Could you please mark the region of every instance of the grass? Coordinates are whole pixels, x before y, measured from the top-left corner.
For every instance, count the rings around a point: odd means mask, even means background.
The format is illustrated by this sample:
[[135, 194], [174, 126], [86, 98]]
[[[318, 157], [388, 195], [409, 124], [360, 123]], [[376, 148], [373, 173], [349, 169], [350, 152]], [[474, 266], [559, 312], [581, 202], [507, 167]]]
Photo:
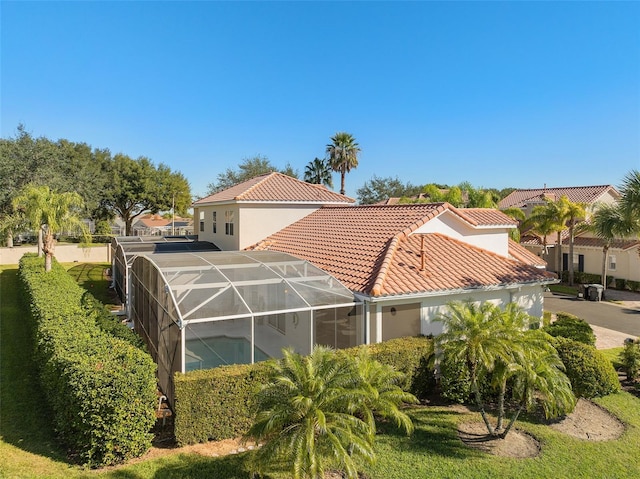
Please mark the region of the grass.
[[578, 290], [577, 286], [570, 286], [563, 284], [553, 284], [548, 286], [551, 292], [576, 296], [578, 292]]
[[93, 294], [94, 297], [106, 305], [115, 305], [120, 304], [114, 290], [109, 289], [110, 282], [104, 275], [105, 270], [111, 266], [109, 263], [63, 263], [69, 274], [78, 282], [78, 284], [82, 287]]
[[[409, 410], [417, 430], [408, 438], [391, 427], [383, 428], [377, 442], [377, 463], [364, 471], [373, 479], [427, 477], [450, 478], [528, 478], [551, 477], [555, 479], [608, 478], [632, 478], [640, 476], [640, 456], [637, 451], [640, 440], [640, 399], [627, 393], [620, 393], [595, 400], [628, 425], [623, 437], [615, 441], [589, 442], [572, 438], [526, 418], [516, 424], [542, 442], [541, 456], [533, 459], [509, 459], [490, 456], [465, 447], [457, 437], [456, 429], [459, 422], [478, 418], [441, 407], [416, 408]], [[32, 340], [29, 320], [17, 298], [17, 269], [13, 266], [0, 269], [0, 477], [23, 479], [44, 477], [56, 479], [97, 478], [122, 479], [171, 478], [186, 478], [249, 479], [248, 464], [249, 453], [217, 458], [204, 457], [196, 454], [176, 454], [130, 464], [125, 466], [96, 471], [89, 471], [67, 463], [65, 452], [56, 441], [45, 399], [39, 389], [32, 354]], [[79, 279], [85, 276], [91, 281], [91, 271], [76, 265]]]

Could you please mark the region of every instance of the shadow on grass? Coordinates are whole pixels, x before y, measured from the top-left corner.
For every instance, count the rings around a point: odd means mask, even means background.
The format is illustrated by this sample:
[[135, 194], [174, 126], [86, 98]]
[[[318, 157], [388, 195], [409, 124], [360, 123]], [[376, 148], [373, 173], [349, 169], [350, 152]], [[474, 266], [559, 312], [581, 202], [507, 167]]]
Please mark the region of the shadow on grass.
[[0, 272], [0, 318], [0, 382], [2, 386], [0, 390], [0, 435], [3, 441], [25, 451], [60, 461], [66, 461], [65, 453], [58, 446], [54, 433], [51, 418], [46, 399], [39, 386], [38, 374], [33, 355], [34, 343], [32, 326], [30, 316], [21, 303], [19, 291], [18, 269], [5, 269]]
[[464, 459], [477, 457], [481, 455], [477, 451], [465, 446], [458, 435], [457, 427], [459, 418], [468, 414], [446, 408], [426, 406], [412, 409], [408, 412], [412, 419], [415, 429], [412, 435], [408, 436], [391, 424], [384, 424], [378, 430], [382, 435], [377, 438], [381, 445], [386, 445], [397, 451], [405, 451], [411, 454], [422, 452], [451, 458]]
[[[159, 479], [187, 479], [191, 478], [198, 479], [206, 477], [220, 479], [249, 479], [252, 477], [247, 465], [249, 460], [247, 454], [242, 454], [215, 458], [200, 457], [192, 455], [180, 455], [170, 461], [170, 463], [160, 467], [152, 477]], [[120, 479], [139, 479], [150, 476], [143, 473], [138, 473], [134, 470], [127, 470], [123, 469], [114, 471], [109, 474], [109, 478]], [[263, 476], [267, 479], [269, 476]]]
[[104, 274], [106, 267], [104, 264], [81, 263], [68, 269], [68, 272], [82, 288], [88, 291], [99, 301], [106, 305], [119, 305], [120, 302], [114, 289], [109, 289], [110, 281]]

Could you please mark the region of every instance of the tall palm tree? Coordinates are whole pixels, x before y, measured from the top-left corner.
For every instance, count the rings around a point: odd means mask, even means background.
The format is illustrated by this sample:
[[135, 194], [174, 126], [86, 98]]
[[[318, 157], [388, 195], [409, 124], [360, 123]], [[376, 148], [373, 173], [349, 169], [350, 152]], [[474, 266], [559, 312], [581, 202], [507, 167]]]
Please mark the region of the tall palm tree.
[[345, 195], [345, 175], [358, 165], [358, 155], [361, 150], [355, 139], [351, 134], [344, 132], [337, 132], [331, 139], [332, 142], [326, 146], [326, 152], [330, 166], [335, 171], [340, 172], [341, 176], [341, 185], [340, 194]]
[[545, 206], [535, 206], [529, 218], [525, 222], [525, 230], [528, 226], [531, 231], [542, 239], [543, 250], [545, 255], [548, 255], [547, 246], [547, 236], [557, 231], [558, 228], [555, 220], [552, 214], [549, 214], [549, 209]]
[[584, 203], [570, 202], [566, 196], [562, 196], [561, 201], [566, 201], [566, 221], [569, 231], [569, 259], [568, 263], [569, 279], [569, 285], [573, 287], [574, 275], [574, 264], [573, 259], [575, 235], [577, 225], [585, 220], [587, 214], [586, 211], [586, 206]]
[[633, 170], [626, 175], [620, 188], [621, 198], [619, 203], [625, 212], [625, 216], [630, 219], [633, 230], [633, 234], [640, 235], [640, 170]]
[[507, 208], [500, 210], [505, 214], [513, 219], [518, 222], [518, 228], [510, 229], [509, 234], [510, 238], [516, 242], [520, 242], [520, 238], [522, 233], [522, 228], [525, 223], [526, 216], [522, 209], [515, 207]]
[[81, 232], [86, 242], [91, 241], [88, 229], [80, 217], [83, 205], [83, 201], [79, 194], [74, 192], [57, 193], [46, 186], [39, 186], [29, 185], [12, 201], [15, 209], [22, 212], [33, 229], [38, 230], [39, 234], [43, 236], [42, 250], [45, 256], [45, 271], [50, 271], [55, 247], [55, 235], [62, 232], [69, 231]]
[[323, 160], [316, 157], [316, 158], [305, 167], [304, 180], [305, 182], [313, 184], [323, 184], [331, 188], [333, 187], [332, 176], [332, 171], [328, 161]]
[[604, 241], [603, 249], [602, 270], [602, 284], [606, 290], [606, 282], [608, 255], [608, 251], [615, 238], [624, 238], [634, 233], [633, 221], [629, 216], [626, 209], [618, 204], [602, 204], [597, 206], [596, 210], [591, 218], [590, 229], [593, 233]]

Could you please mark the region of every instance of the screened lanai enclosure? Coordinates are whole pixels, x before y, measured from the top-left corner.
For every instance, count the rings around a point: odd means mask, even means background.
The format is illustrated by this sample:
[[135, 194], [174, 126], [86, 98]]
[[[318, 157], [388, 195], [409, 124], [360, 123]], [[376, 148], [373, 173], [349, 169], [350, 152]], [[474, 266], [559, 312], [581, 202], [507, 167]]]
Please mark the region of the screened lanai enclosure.
[[353, 293], [331, 276], [308, 262], [283, 253], [267, 251], [235, 251], [229, 252], [178, 253], [138, 255], [131, 266], [131, 316], [135, 329], [145, 340], [151, 354], [158, 365], [158, 383], [169, 400], [173, 402], [173, 373], [226, 365], [251, 363], [281, 357], [283, 348], [290, 347], [301, 354], [308, 354], [316, 343], [337, 348], [353, 347], [364, 342], [364, 322], [361, 303], [355, 302]]
[[165, 253], [195, 251], [219, 251], [218, 247], [212, 243], [197, 240], [197, 236], [127, 236], [112, 238], [111, 245], [112, 271], [112, 286], [116, 291], [120, 300], [124, 305], [128, 305], [128, 287], [129, 269], [135, 259], [139, 254], [150, 253]]

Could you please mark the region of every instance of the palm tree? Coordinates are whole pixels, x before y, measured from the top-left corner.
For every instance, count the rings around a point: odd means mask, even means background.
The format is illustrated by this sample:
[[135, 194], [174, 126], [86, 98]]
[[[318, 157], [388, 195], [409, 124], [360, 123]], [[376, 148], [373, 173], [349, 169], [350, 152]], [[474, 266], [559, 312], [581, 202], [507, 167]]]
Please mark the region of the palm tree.
[[333, 171], [341, 172], [341, 185], [340, 194], [345, 195], [345, 175], [358, 165], [358, 155], [361, 151], [359, 145], [351, 134], [344, 132], [337, 132], [331, 139], [332, 142], [326, 146], [326, 151], [329, 163]]
[[583, 203], [570, 202], [567, 197], [563, 196], [560, 201], [566, 201], [566, 221], [569, 231], [569, 259], [568, 263], [569, 277], [569, 285], [573, 287], [574, 273], [574, 264], [573, 260], [574, 246], [574, 237], [577, 224], [585, 220], [586, 216], [586, 205]]
[[573, 411], [576, 401], [570, 381], [564, 373], [564, 366], [557, 352], [550, 343], [547, 335], [539, 330], [525, 332], [522, 339], [523, 347], [512, 376], [514, 380], [512, 384], [513, 397], [518, 403], [518, 407], [511, 418], [508, 425], [501, 434], [502, 438], [506, 437], [519, 415], [524, 410], [531, 411], [537, 404], [541, 405], [546, 418], [555, 418]]
[[633, 220], [626, 214], [627, 210], [620, 205], [606, 204], [602, 204], [597, 206], [596, 210], [591, 218], [590, 229], [593, 233], [604, 241], [603, 249], [602, 270], [602, 284], [606, 290], [607, 261], [608, 251], [615, 238], [624, 238], [634, 233]]
[[316, 158], [305, 167], [304, 180], [305, 182], [313, 184], [323, 184], [331, 188], [333, 187], [332, 176], [332, 171], [328, 161], [323, 160], [316, 157]]
[[[531, 319], [516, 303], [509, 303], [504, 311], [490, 303], [476, 304], [455, 302], [448, 305], [448, 311], [438, 318], [445, 323], [445, 332], [436, 339], [439, 350], [449, 357], [464, 360], [468, 368], [472, 392], [490, 436], [505, 438], [523, 409], [531, 410], [538, 400], [549, 418], [573, 409], [575, 401], [568, 378], [564, 375], [562, 363], [546, 334], [528, 329]], [[498, 391], [498, 412], [495, 428], [490, 422], [486, 413], [479, 383], [487, 379]], [[503, 429], [505, 414], [505, 402], [508, 383], [512, 384], [513, 397], [519, 405], [507, 427]]]
[[374, 459], [373, 443], [376, 429], [375, 416], [392, 419], [407, 432], [414, 430], [410, 418], [397, 407], [403, 402], [418, 402], [414, 396], [401, 390], [397, 383], [405, 377], [391, 368], [371, 359], [366, 350], [354, 357], [317, 345], [307, 358], [285, 349], [281, 361], [271, 363], [271, 372], [268, 381], [257, 395], [258, 411], [255, 422], [243, 440], [252, 440], [264, 444], [254, 455], [254, 469], [259, 472], [272, 471], [287, 471], [295, 478], [323, 478], [326, 466], [339, 467], [350, 478], [357, 478], [356, 457], [371, 463]]
[[542, 206], [541, 205], [533, 208], [531, 215], [525, 221], [523, 225], [523, 231], [529, 230], [542, 239], [543, 252], [548, 258], [547, 241], [548, 235], [549, 235], [557, 231], [558, 227], [555, 220], [548, 207], [548, 205]]
[[507, 364], [511, 363], [511, 338], [501, 326], [499, 307], [487, 302], [479, 304], [469, 302], [450, 302], [446, 311], [438, 316], [437, 320], [444, 323], [444, 332], [436, 338], [436, 344], [441, 356], [457, 359], [463, 361], [469, 372], [471, 392], [487, 429], [490, 435], [496, 435], [495, 429], [489, 421], [480, 389], [480, 383], [487, 373], [494, 370], [496, 363], [500, 361]]
[[42, 250], [45, 256], [45, 271], [50, 271], [55, 247], [55, 235], [64, 231], [73, 231], [80, 232], [86, 241], [90, 242], [90, 236], [87, 228], [80, 218], [83, 202], [79, 194], [74, 192], [58, 193], [52, 190], [47, 186], [40, 186], [28, 185], [13, 201], [14, 208], [23, 213], [26, 219], [33, 229], [38, 230], [39, 234], [43, 239], [42, 244]]
[[510, 229], [509, 234], [510, 238], [516, 242], [520, 242], [520, 239], [523, 225], [525, 224], [526, 216], [522, 209], [515, 207], [507, 208], [500, 210], [505, 214], [513, 219], [518, 222], [518, 228]]
[[630, 220], [630, 224], [633, 230], [633, 234], [640, 235], [640, 170], [633, 170], [625, 176], [620, 190], [621, 194], [620, 204], [625, 213], [625, 216]]
[[373, 432], [368, 423], [352, 414], [363, 392], [353, 388], [354, 374], [348, 363], [337, 363], [333, 350], [323, 347], [315, 347], [310, 356], [304, 358], [290, 350], [284, 350], [282, 361], [272, 364], [272, 372], [269, 380], [258, 394], [258, 413], [254, 424], [245, 436], [245, 440], [251, 439], [264, 444], [254, 455], [254, 467], [259, 471], [267, 469], [281, 469], [291, 472], [294, 478], [322, 478], [328, 462], [332, 459], [346, 471], [349, 477], [356, 477], [357, 471], [352, 456], [358, 456], [371, 461], [374, 456], [372, 444]]

